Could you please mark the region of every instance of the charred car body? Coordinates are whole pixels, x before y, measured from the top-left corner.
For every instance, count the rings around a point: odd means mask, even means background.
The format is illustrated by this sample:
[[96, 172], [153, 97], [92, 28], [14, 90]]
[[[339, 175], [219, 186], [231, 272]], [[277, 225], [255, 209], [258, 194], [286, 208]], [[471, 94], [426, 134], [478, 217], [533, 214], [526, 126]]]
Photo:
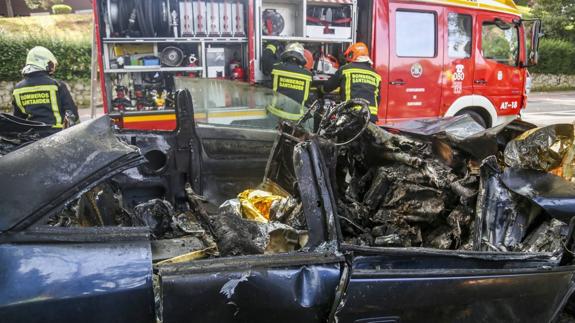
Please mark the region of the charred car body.
[[1, 196], [0, 243], [0, 317], [7, 322], [156, 322], [299, 322], [432, 322], [546, 322], [555, 319], [574, 289], [572, 216], [575, 212], [575, 189], [571, 183], [546, 171], [556, 169], [572, 155], [573, 127], [561, 126], [531, 130], [533, 126], [518, 121], [485, 131], [468, 118], [460, 117], [434, 122], [414, 122], [386, 130], [365, 122], [366, 111], [349, 108], [362, 102], [331, 107], [313, 131], [285, 122], [279, 131], [195, 123], [191, 94], [182, 90], [177, 97], [178, 130], [174, 132], [113, 131], [107, 117], [84, 123], [26, 146], [3, 134], [3, 140], [18, 149], [0, 157]]

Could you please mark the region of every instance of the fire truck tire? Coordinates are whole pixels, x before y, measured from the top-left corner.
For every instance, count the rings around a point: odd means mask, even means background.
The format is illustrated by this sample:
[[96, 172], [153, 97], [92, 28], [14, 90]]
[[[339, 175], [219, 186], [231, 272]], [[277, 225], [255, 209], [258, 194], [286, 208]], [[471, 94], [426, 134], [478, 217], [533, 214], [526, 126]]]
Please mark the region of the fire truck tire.
[[456, 116], [463, 115], [468, 115], [472, 118], [479, 124], [485, 128], [489, 128], [491, 126], [489, 121], [484, 118], [481, 113], [478, 112], [473, 110], [466, 109], [461, 111], [456, 114]]

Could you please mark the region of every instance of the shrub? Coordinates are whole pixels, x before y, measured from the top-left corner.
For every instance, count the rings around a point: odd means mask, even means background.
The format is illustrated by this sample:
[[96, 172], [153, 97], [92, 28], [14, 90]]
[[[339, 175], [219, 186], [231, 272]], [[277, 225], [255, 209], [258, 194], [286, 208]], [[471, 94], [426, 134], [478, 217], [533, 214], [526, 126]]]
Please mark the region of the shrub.
[[556, 39], [549, 39], [543, 38], [540, 43], [539, 54], [539, 60], [538, 65], [529, 70], [536, 73], [551, 74], [562, 74], [571, 75], [575, 74], [575, 44], [567, 41]]
[[59, 14], [69, 14], [72, 12], [72, 8], [70, 6], [63, 4], [57, 4], [52, 6], [52, 13], [56, 15]]
[[0, 80], [19, 80], [22, 78], [21, 71], [25, 64], [26, 57], [28, 50], [35, 46], [43, 46], [51, 50], [58, 60], [58, 64], [55, 75], [56, 78], [64, 80], [85, 79], [90, 79], [91, 59], [91, 42], [67, 42], [55, 39], [45, 38], [9, 38], [0, 36], [0, 48], [2, 48], [2, 53], [0, 56]]

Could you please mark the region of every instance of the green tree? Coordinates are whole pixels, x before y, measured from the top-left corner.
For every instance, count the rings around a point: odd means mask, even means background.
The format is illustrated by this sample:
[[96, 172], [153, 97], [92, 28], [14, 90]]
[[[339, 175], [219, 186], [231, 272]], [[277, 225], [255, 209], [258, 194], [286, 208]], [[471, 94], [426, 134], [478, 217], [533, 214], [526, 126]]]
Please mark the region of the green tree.
[[571, 41], [575, 41], [575, 0], [534, 0], [532, 5], [533, 9], [533, 16], [541, 18], [543, 22], [543, 27], [546, 37], [562, 39]]

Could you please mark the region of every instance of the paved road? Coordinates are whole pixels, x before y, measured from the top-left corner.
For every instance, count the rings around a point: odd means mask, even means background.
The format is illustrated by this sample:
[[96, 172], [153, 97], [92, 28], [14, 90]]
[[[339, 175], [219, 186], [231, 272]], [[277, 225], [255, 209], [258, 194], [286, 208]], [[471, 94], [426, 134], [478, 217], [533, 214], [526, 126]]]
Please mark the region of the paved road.
[[556, 92], [552, 93], [534, 93], [530, 94], [527, 108], [523, 114], [523, 119], [538, 125], [543, 125], [555, 123], [573, 123], [575, 120], [575, 92]]
[[[90, 119], [91, 117], [91, 109], [87, 108], [85, 109], [79, 109], [80, 120], [82, 121], [86, 121]], [[97, 109], [96, 107], [96, 117], [103, 115], [103, 109], [102, 107], [98, 107]]]
[[[532, 93], [529, 97], [528, 106], [526, 110], [523, 114], [523, 118], [527, 121], [540, 125], [545, 125], [555, 123], [571, 123], [575, 121], [575, 91], [571, 92], [536, 93]], [[90, 109], [81, 109], [80, 114], [81, 120], [89, 120], [91, 112]], [[97, 115], [103, 114], [102, 108], [98, 108], [96, 111]]]

